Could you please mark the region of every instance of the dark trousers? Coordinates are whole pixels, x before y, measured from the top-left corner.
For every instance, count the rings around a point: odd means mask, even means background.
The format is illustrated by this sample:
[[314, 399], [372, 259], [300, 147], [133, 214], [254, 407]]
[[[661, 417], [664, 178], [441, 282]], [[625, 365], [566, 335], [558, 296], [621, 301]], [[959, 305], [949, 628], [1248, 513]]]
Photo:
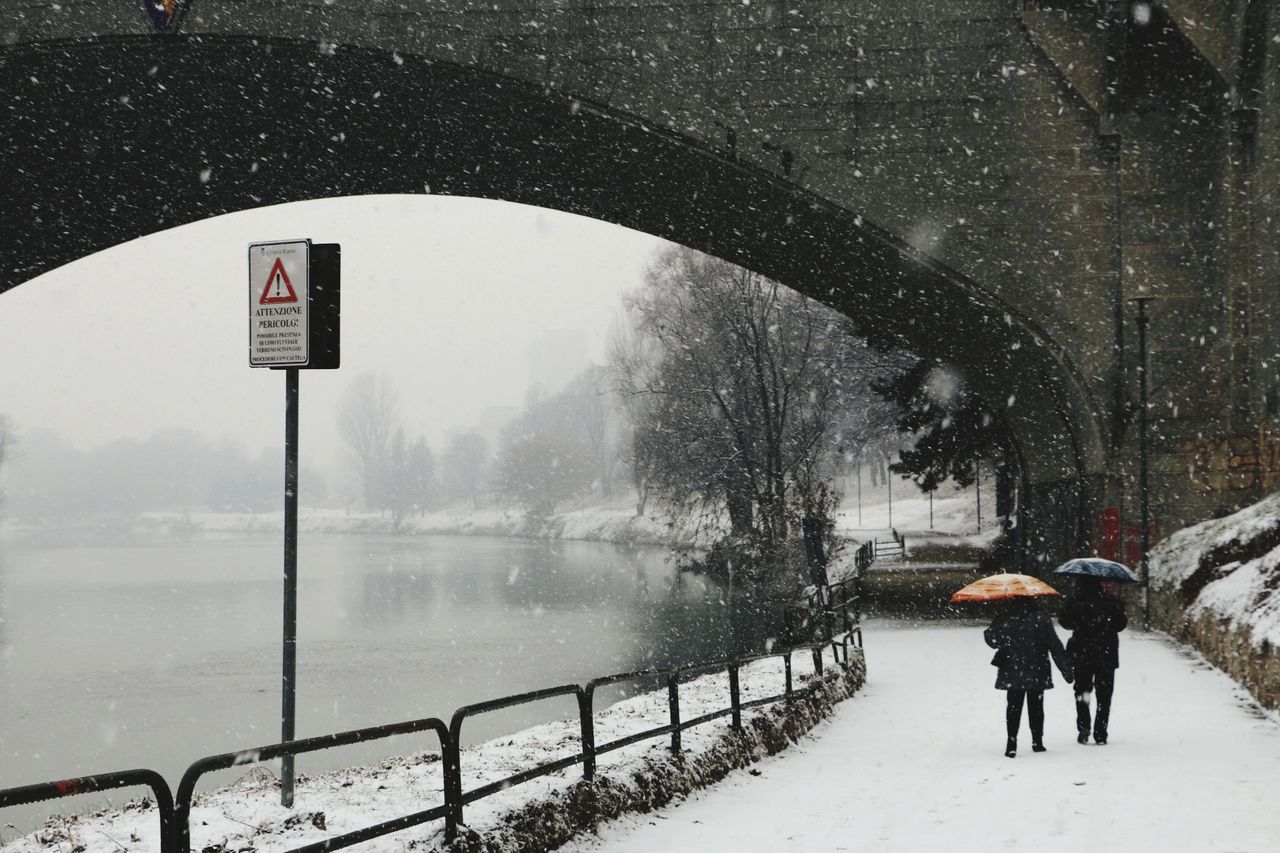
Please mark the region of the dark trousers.
[[[1077, 729], [1080, 734], [1089, 736], [1092, 722], [1092, 732], [1095, 738], [1105, 740], [1108, 732], [1109, 715], [1114, 686], [1114, 670], [1108, 667], [1100, 667], [1077, 664], [1075, 670], [1075, 680], [1074, 685], [1077, 716]], [[1089, 698], [1090, 693], [1096, 694], [1096, 713], [1091, 721], [1090, 715]]]
[[1034, 742], [1040, 742], [1043, 736], [1044, 718], [1043, 691], [1026, 691], [1009, 689], [1007, 693], [1006, 721], [1008, 738], [1013, 739], [1017, 737], [1020, 725], [1024, 698], [1027, 706], [1029, 727]]

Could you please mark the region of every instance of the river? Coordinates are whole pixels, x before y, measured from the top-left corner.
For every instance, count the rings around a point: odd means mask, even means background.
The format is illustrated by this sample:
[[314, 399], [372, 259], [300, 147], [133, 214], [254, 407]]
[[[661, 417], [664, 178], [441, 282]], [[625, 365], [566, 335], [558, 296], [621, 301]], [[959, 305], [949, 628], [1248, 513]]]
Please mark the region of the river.
[[[672, 570], [662, 550], [593, 543], [440, 536], [329, 536], [303, 537], [299, 553], [298, 738], [433, 715], [445, 718], [462, 704], [630, 669], [712, 658], [762, 645], [765, 628], [731, 630], [724, 594], [708, 581]], [[66, 547], [13, 540], [0, 542], [0, 788], [134, 766], [158, 770], [174, 785], [187, 765], [205, 755], [276, 742], [280, 733], [281, 544], [278, 538], [205, 538], [184, 542]], [[428, 747], [430, 736], [411, 736], [299, 757], [298, 772], [313, 772]], [[571, 699], [469, 721], [467, 743], [574, 713]], [[119, 802], [125, 795], [117, 791], [55, 806], [5, 810], [0, 823], [28, 829], [45, 814]]]

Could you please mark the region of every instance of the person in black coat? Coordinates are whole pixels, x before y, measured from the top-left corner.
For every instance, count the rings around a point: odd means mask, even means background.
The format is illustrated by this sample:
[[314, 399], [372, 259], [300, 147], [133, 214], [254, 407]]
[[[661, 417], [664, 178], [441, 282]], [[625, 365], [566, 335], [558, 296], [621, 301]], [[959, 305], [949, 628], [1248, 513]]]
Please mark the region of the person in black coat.
[[991, 663], [999, 668], [995, 688], [1007, 691], [1006, 723], [1007, 729], [1006, 757], [1015, 757], [1024, 699], [1027, 706], [1033, 752], [1044, 752], [1043, 729], [1044, 722], [1043, 691], [1053, 687], [1050, 657], [1069, 684], [1073, 677], [1071, 665], [1050, 618], [1033, 598], [1012, 599], [984, 632], [986, 644], [998, 650]]
[[[1067, 598], [1059, 615], [1061, 627], [1074, 632], [1066, 645], [1075, 673], [1075, 696], [1077, 715], [1078, 744], [1087, 744], [1092, 723], [1092, 734], [1096, 743], [1102, 745], [1107, 743], [1110, 707], [1114, 688], [1114, 674], [1119, 665], [1118, 654], [1118, 633], [1127, 626], [1127, 616], [1121, 603], [1104, 591], [1101, 581], [1091, 577], [1078, 577], [1073, 594]], [[1091, 722], [1089, 699], [1096, 689], [1097, 700], [1096, 714]]]

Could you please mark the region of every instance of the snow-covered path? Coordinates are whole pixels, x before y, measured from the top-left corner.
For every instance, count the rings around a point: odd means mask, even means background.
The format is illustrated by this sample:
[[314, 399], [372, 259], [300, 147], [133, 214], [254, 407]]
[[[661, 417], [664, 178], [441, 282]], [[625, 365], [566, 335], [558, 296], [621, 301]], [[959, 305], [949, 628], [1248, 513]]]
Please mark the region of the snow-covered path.
[[622, 819], [564, 850], [623, 851], [714, 850], [757, 851], [1087, 850], [1154, 851], [1280, 851], [1280, 721], [1260, 713], [1232, 681], [1157, 634], [1123, 633], [1109, 745], [1076, 745], [1071, 689], [1060, 683], [1046, 694], [1046, 754], [1031, 753], [1025, 720], [1017, 759], [1003, 757], [1003, 693], [992, 689], [995, 673], [979, 627], [938, 626], [901, 629], [882, 623], [866, 630], [869, 684], [803, 743], [671, 809]]

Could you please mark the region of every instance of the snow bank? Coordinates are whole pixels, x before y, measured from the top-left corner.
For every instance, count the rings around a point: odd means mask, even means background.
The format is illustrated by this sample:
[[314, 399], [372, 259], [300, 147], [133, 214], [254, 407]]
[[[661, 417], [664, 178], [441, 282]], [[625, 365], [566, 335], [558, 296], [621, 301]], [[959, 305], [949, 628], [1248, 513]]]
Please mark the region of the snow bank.
[[1275, 494], [1226, 517], [1206, 521], [1177, 531], [1152, 551], [1150, 558], [1151, 579], [1153, 586], [1171, 591], [1178, 590], [1197, 592], [1211, 579], [1207, 576], [1230, 563], [1258, 558], [1280, 544], [1280, 494]]
[[1252, 645], [1259, 649], [1280, 644], [1280, 547], [1258, 559], [1242, 564], [1233, 563], [1219, 569], [1224, 573], [1223, 577], [1208, 584], [1187, 612], [1192, 616], [1216, 616], [1224, 618], [1233, 629], [1248, 631]]
[[1191, 618], [1211, 616], [1224, 620], [1232, 629], [1247, 632], [1254, 647], [1280, 645], [1280, 493], [1223, 518], [1211, 520], [1177, 531], [1151, 553], [1150, 568], [1153, 587], [1175, 595], [1181, 600]]
[[[718, 779], [732, 769], [782, 748], [860, 686], [866, 672], [859, 653], [848, 674], [829, 663], [824, 683], [803, 700], [743, 712], [744, 732], [734, 732], [727, 717], [683, 731], [681, 757], [669, 754], [669, 736], [648, 740], [599, 756], [596, 784], [582, 782], [580, 765], [507, 789], [465, 807], [464, 822], [469, 831], [454, 849], [485, 850], [516, 844], [521, 849], [551, 849], [547, 845], [623, 812], [653, 808]], [[298, 779], [293, 810], [280, 807], [278, 782], [265, 766], [254, 768], [230, 786], [196, 796], [191, 817], [193, 851], [284, 851], [443, 803], [443, 777], [438, 750], [389, 759], [375, 767], [356, 767]], [[137, 800], [121, 807], [90, 814], [51, 818], [44, 828], [0, 847], [6, 853], [73, 850], [91, 853], [159, 849], [159, 822], [155, 808]], [[463, 791], [580, 751], [580, 730], [577, 716], [462, 749]], [[663, 689], [621, 700], [596, 715], [595, 740], [601, 744], [669, 723], [668, 694]], [[685, 720], [728, 706], [728, 674], [717, 672], [680, 685], [681, 714]], [[743, 666], [739, 679], [743, 701], [783, 692], [783, 661], [777, 657]], [[421, 850], [445, 850], [442, 820], [365, 843], [362, 851], [402, 851], [406, 844]], [[801, 652], [792, 659], [797, 686], [816, 677], [810, 656]], [[571, 696], [555, 700], [575, 704]]]
[[1280, 709], [1280, 493], [1224, 518], [1210, 520], [1178, 531], [1153, 550], [1150, 561], [1152, 611], [1155, 624], [1191, 645], [1242, 684], [1265, 706]]

